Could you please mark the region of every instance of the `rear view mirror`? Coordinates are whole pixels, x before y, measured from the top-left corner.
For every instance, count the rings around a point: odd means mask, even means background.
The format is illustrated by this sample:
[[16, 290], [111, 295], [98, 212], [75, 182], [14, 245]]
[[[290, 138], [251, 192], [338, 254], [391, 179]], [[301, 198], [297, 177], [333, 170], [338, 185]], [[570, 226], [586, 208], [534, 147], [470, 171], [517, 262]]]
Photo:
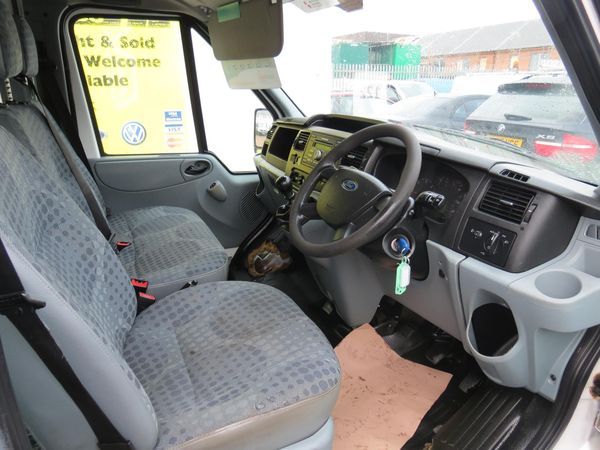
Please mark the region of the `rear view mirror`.
[[272, 126], [274, 119], [270, 112], [266, 109], [256, 109], [254, 116], [254, 139], [255, 151], [257, 152], [261, 150], [266, 139], [266, 135]]

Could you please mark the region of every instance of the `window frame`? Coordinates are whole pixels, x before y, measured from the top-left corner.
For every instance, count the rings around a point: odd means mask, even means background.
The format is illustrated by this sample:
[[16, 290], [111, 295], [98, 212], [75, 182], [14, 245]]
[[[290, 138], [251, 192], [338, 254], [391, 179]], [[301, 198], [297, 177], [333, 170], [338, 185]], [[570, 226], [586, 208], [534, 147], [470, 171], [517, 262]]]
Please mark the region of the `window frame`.
[[[87, 158], [141, 158], [154, 157], [173, 158], [179, 155], [188, 156], [208, 154], [215, 158], [230, 175], [241, 175], [256, 174], [256, 170], [245, 172], [234, 172], [213, 152], [208, 147], [206, 137], [200, 93], [192, 42], [192, 30], [196, 31], [212, 48], [206, 24], [191, 16], [179, 13], [166, 13], [147, 10], [141, 11], [115, 5], [110, 7], [96, 5], [92, 6], [76, 6], [68, 8], [63, 12], [60, 22], [60, 41], [67, 102], [74, 117], [78, 116], [81, 103], [92, 133], [98, 156], [92, 156], [86, 151]], [[91, 98], [85, 78], [73, 27], [76, 21], [82, 17], [117, 18], [130, 17], [149, 18], [159, 20], [179, 20], [184, 54], [186, 61], [186, 71], [198, 146], [198, 153], [160, 153], [128, 155], [116, 155], [106, 154], [102, 146], [95, 114], [91, 105]], [[286, 116], [297, 115], [304, 116], [304, 114], [282, 87], [276, 90], [251, 90], [276, 120]], [[81, 86], [76, 88], [71, 80], [72, 72], [76, 72], [76, 76]], [[75, 89], [80, 90], [85, 104], [75, 99]]]
[[[157, 156], [166, 157], [180, 155], [197, 155], [208, 153], [202, 112], [196, 78], [195, 64], [190, 63], [189, 55], [193, 55], [190, 28], [190, 19], [184, 16], [176, 14], [157, 14], [125, 10], [117, 12], [111, 10], [104, 13], [96, 11], [92, 12], [76, 11], [69, 14], [67, 26], [69, 40], [74, 54], [77, 73], [82, 86], [87, 110], [90, 118], [98, 150], [101, 158], [114, 157], [140, 157]], [[139, 18], [143, 20], [159, 20], [178, 21], [179, 23], [181, 41], [185, 65], [188, 90], [192, 113], [192, 120], [196, 134], [197, 152], [173, 153], [162, 152], [137, 154], [110, 154], [105, 152], [101, 138], [96, 114], [92, 105], [91, 95], [86, 80], [78, 44], [75, 36], [74, 29], [75, 23], [81, 18], [91, 18], [122, 19]]]

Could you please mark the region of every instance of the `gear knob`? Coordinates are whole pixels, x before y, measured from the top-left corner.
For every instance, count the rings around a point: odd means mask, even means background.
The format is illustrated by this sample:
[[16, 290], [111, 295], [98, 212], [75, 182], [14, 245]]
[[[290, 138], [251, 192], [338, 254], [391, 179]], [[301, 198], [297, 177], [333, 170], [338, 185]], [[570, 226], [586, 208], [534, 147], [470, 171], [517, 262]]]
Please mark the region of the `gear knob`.
[[285, 175], [278, 177], [275, 182], [275, 187], [279, 192], [287, 197], [287, 193], [291, 191], [292, 187], [292, 181], [290, 177]]

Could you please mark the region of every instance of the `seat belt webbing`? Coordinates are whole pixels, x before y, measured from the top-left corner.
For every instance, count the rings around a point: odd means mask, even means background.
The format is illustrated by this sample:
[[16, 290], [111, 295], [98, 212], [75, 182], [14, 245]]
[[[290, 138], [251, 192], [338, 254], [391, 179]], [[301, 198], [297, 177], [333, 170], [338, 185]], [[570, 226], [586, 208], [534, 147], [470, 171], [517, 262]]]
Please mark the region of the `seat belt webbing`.
[[27, 79], [27, 83], [32, 90], [39, 104], [39, 110], [50, 130], [66, 161], [82, 192], [84, 196], [97, 227], [109, 242], [112, 238], [112, 232], [102, 207], [95, 196], [87, 181], [84, 177], [76, 163], [75, 156], [67, 147], [66, 138], [62, 136], [55, 122], [51, 121], [48, 117], [48, 112], [39, 95], [36, 87], [32, 80]]
[[129, 450], [133, 448], [130, 442], [125, 439], [109, 420], [90, 394], [80, 381], [52, 336], [35, 311], [44, 307], [46, 303], [28, 298], [1, 239], [0, 240], [0, 315], [6, 316], [32, 348], [82, 413], [98, 440], [98, 447], [102, 450]]

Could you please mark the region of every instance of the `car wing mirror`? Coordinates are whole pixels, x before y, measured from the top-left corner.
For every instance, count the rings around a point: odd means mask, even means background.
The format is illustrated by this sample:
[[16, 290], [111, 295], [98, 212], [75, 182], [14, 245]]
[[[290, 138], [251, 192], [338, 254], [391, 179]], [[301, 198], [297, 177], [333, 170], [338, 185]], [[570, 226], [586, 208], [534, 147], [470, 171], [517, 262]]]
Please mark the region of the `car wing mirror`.
[[266, 139], [267, 134], [271, 128], [273, 124], [274, 120], [272, 114], [266, 109], [256, 109], [254, 115], [254, 140], [255, 152], [259, 152], [261, 150]]

